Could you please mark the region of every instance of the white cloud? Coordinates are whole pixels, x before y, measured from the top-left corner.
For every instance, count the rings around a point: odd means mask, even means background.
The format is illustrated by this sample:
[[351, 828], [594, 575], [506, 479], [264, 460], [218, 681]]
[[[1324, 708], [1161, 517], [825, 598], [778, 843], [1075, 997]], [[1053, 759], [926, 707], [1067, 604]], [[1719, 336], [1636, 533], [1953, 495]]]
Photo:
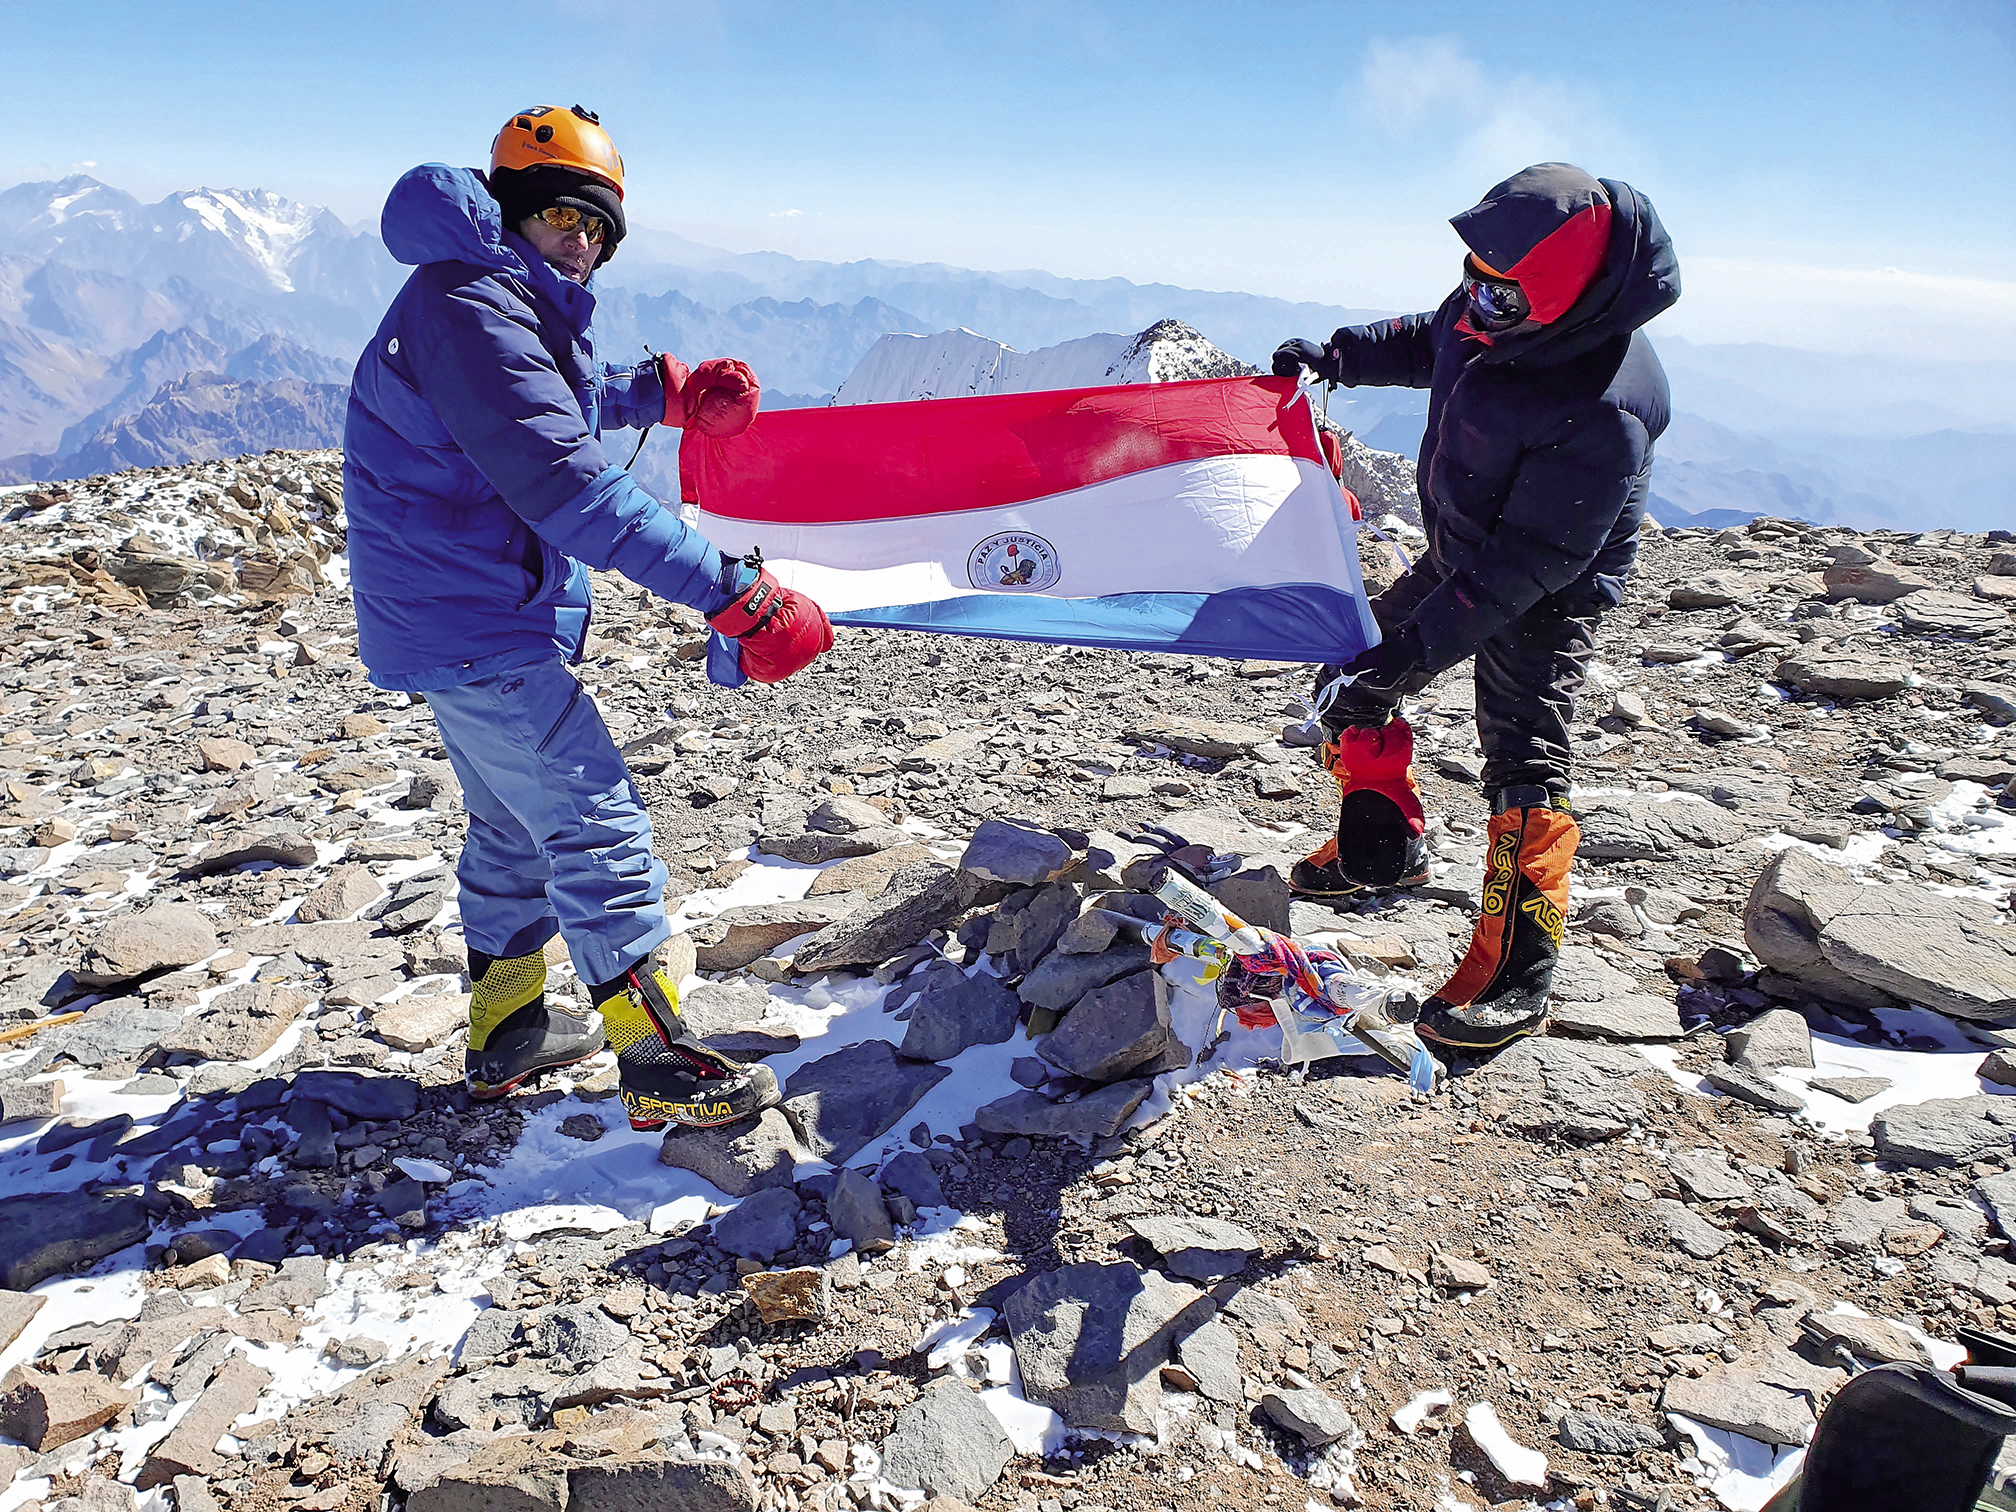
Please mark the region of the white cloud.
[[1533, 162], [1562, 160], [1577, 162], [1598, 174], [1616, 176], [1626, 161], [1642, 158], [1642, 149], [1605, 109], [1592, 92], [1563, 81], [1526, 74], [1494, 74], [1465, 51], [1457, 37], [1437, 36], [1395, 40], [1373, 39], [1361, 65], [1355, 101], [1368, 127], [1392, 138], [1447, 143], [1452, 167], [1502, 178]]
[[803, 217], [805, 213], [802, 209], [793, 208], [769, 213], [771, 219], [795, 219]]

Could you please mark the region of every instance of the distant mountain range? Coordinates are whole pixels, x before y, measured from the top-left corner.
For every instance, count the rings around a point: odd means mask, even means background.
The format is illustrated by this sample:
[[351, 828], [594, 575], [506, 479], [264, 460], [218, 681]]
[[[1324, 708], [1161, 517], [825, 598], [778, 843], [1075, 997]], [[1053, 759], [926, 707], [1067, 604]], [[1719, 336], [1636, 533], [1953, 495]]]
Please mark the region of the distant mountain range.
[[[357, 352], [405, 275], [371, 230], [351, 230], [330, 212], [265, 191], [191, 189], [149, 205], [83, 175], [0, 191], [0, 483], [340, 440], [343, 388]], [[1183, 321], [1231, 356], [1259, 366], [1279, 341], [1393, 313], [1158, 285], [870, 260], [833, 264], [768, 253], [735, 254], [638, 227], [598, 283], [597, 341], [604, 359], [625, 363], [650, 347], [690, 358], [735, 354], [755, 365], [772, 406], [824, 403], [852, 382], [854, 394], [879, 391], [872, 368], [881, 338], [963, 330], [1014, 350], [1024, 374], [1040, 374], [1039, 350], [1091, 343], [1056, 369], [1077, 371], [1084, 352], [1118, 350], [1163, 319]], [[1676, 419], [1657, 452], [1654, 513], [1667, 522], [1730, 523], [1764, 511], [1857, 525], [1991, 527], [2016, 519], [2016, 360], [1892, 363], [1761, 345], [1698, 345], [1653, 332], [1674, 384]], [[1329, 413], [1374, 448], [1415, 455], [1425, 412], [1424, 393], [1378, 389], [1336, 391]], [[649, 459], [673, 448], [658, 438], [638, 471], [655, 484], [668, 476]]]

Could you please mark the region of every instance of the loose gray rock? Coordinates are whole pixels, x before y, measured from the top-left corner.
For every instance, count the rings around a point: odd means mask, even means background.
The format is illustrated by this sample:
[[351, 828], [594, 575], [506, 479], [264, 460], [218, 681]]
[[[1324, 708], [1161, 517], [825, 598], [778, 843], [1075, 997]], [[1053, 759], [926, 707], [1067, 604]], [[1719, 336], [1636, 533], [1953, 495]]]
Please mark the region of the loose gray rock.
[[1059, 951], [1047, 956], [1024, 979], [1016, 991], [1022, 1000], [1033, 1007], [1060, 1010], [1069, 1009], [1087, 993], [1124, 976], [1144, 970], [1151, 965], [1149, 947], [1144, 944], [1128, 943], [1094, 954], [1069, 954]]
[[836, 1236], [852, 1241], [862, 1253], [879, 1253], [894, 1247], [895, 1227], [881, 1192], [874, 1180], [844, 1166], [838, 1173], [826, 1201], [828, 1219]]
[[1354, 1425], [1350, 1415], [1343, 1405], [1315, 1387], [1284, 1391], [1268, 1391], [1261, 1398], [1261, 1410], [1279, 1426], [1294, 1433], [1312, 1448], [1319, 1448], [1335, 1442], [1351, 1431]]
[[830, 834], [841, 835], [882, 828], [888, 826], [888, 816], [865, 800], [845, 795], [834, 795], [823, 800], [806, 815], [805, 824], [808, 829]]
[[1650, 994], [1633, 991], [1593, 1002], [1555, 1001], [1550, 1004], [1549, 1021], [1554, 1030], [1614, 1041], [1668, 1041], [1680, 1038], [1684, 1032], [1676, 1004]]
[[1877, 1076], [1858, 1077], [1854, 1076], [1814, 1077], [1807, 1083], [1810, 1088], [1835, 1096], [1852, 1103], [1861, 1103], [1888, 1089], [1893, 1084], [1889, 1078]]
[[1598, 800], [1576, 813], [1582, 832], [1581, 853], [1596, 859], [1670, 861], [1692, 857], [1704, 850], [1720, 850], [1739, 844], [1754, 832], [1749, 824], [1712, 803], [1677, 797], [1662, 801], [1649, 795]]
[[2016, 1238], [2016, 1171], [1979, 1178], [1973, 1185], [1974, 1193], [1986, 1207], [1995, 1227], [2006, 1238]]
[[736, 906], [691, 927], [690, 934], [696, 948], [696, 964], [700, 970], [717, 972], [741, 970], [791, 940], [815, 933], [849, 914], [861, 900], [847, 893], [793, 901]]
[[305, 897], [295, 912], [296, 921], [303, 924], [350, 918], [375, 902], [385, 891], [383, 884], [367, 866], [349, 863], [333, 868], [328, 878]]
[[1243, 1401], [1243, 1384], [1239, 1362], [1240, 1345], [1238, 1337], [1221, 1319], [1214, 1317], [1181, 1338], [1177, 1345], [1177, 1361], [1197, 1383], [1200, 1393], [1209, 1400], [1229, 1405], [1237, 1405]]
[[1750, 1184], [1729, 1167], [1726, 1157], [1718, 1150], [1697, 1150], [1688, 1154], [1669, 1157], [1669, 1168], [1682, 1185], [1702, 1200], [1717, 1202], [1748, 1201], [1756, 1195]]
[[893, 874], [881, 895], [862, 903], [798, 948], [792, 958], [792, 969], [802, 974], [851, 966], [875, 966], [921, 942], [931, 931], [999, 893], [999, 888], [976, 875], [931, 862], [905, 866]]
[[1563, 1415], [1557, 1426], [1557, 1438], [1565, 1448], [1582, 1453], [1621, 1456], [1664, 1446], [1664, 1436], [1656, 1429], [1649, 1426], [1581, 1412], [1570, 1412]]
[[691, 1171], [732, 1197], [746, 1197], [757, 1191], [792, 1186], [797, 1165], [817, 1157], [800, 1140], [794, 1127], [780, 1110], [772, 1107], [752, 1119], [712, 1128], [670, 1128], [658, 1154], [660, 1164]]
[[995, 978], [984, 974], [969, 977], [955, 967], [930, 979], [919, 997], [913, 1000], [901, 1052], [905, 1057], [926, 1061], [948, 1061], [975, 1045], [1004, 1043], [1015, 1034], [1022, 1006], [1016, 995]]
[[1734, 1241], [1732, 1235], [1711, 1225], [1682, 1203], [1668, 1199], [1659, 1199], [1651, 1205], [1655, 1216], [1661, 1223], [1671, 1244], [1697, 1259], [1713, 1258]]
[[1034, 1091], [1017, 1092], [983, 1106], [975, 1111], [974, 1122], [983, 1132], [1043, 1137], [1107, 1138], [1119, 1132], [1154, 1088], [1152, 1077], [1101, 1086], [1071, 1102], [1053, 1102]]
[[1016, 1450], [990, 1409], [964, 1381], [949, 1375], [927, 1385], [915, 1401], [901, 1412], [881, 1448], [883, 1477], [895, 1485], [920, 1490], [930, 1497], [950, 1497], [965, 1503], [977, 1502], [996, 1482]]
[[883, 1188], [906, 1195], [920, 1208], [940, 1207], [946, 1204], [938, 1172], [922, 1154], [914, 1150], [906, 1150], [895, 1156], [882, 1167], [877, 1178]]
[[1842, 700], [1885, 699], [1902, 692], [1909, 682], [1910, 668], [1907, 663], [1890, 658], [1851, 652], [1819, 649], [1803, 651], [1779, 662], [1771, 679], [1807, 694]]
[[295, 1077], [290, 1090], [295, 1101], [319, 1101], [351, 1117], [372, 1120], [401, 1120], [411, 1118], [418, 1109], [419, 1086], [406, 1077], [368, 1075], [355, 1071], [317, 1070], [303, 1072]]
[[1099, 1264], [1087, 1262], [1038, 1275], [1009, 1297], [1004, 1310], [1028, 1398], [1053, 1408], [1073, 1427], [1120, 1432], [1151, 1432], [1160, 1398], [1160, 1367], [1168, 1361], [1174, 1339], [1209, 1320], [1216, 1308], [1204, 1292], [1123, 1263]]
[[12, 1196], [0, 1206], [0, 1286], [15, 1292], [27, 1291], [52, 1276], [76, 1271], [146, 1238], [151, 1227], [145, 1204], [135, 1195], [105, 1198], [82, 1191]]
[[[632, 1341], [629, 1329], [609, 1317], [598, 1305], [579, 1304], [549, 1308], [540, 1313], [531, 1333], [538, 1353], [573, 1371], [599, 1364], [615, 1355]], [[724, 1225], [733, 1213], [720, 1220]], [[733, 1253], [741, 1252], [723, 1243]]]
[[755, 843], [759, 851], [803, 864], [820, 864], [872, 854], [911, 842], [912, 837], [899, 828], [883, 823], [871, 828], [831, 833], [812, 830], [780, 835], [764, 834]]
[[1723, 1042], [1726, 1061], [1761, 1075], [1786, 1067], [1809, 1068], [1814, 1066], [1810, 1030], [1803, 1016], [1791, 1009], [1773, 1009], [1728, 1034]]
[[1189, 1064], [1189, 1054], [1173, 1031], [1169, 1011], [1170, 989], [1159, 973], [1151, 968], [1087, 993], [1077, 1006], [1038, 1046], [1038, 1055], [1064, 1072], [1095, 1082], [1109, 1082], [1137, 1075], [1153, 1075]]
[[1808, 1397], [1737, 1372], [1726, 1371], [1695, 1379], [1677, 1375], [1669, 1380], [1661, 1397], [1662, 1410], [1679, 1413], [1701, 1422], [1771, 1444], [1800, 1445], [1808, 1441], [1816, 1420]]
[[166, 970], [193, 965], [217, 953], [218, 939], [209, 919], [197, 909], [184, 904], [160, 903], [136, 913], [117, 917], [105, 925], [81, 959], [75, 977], [81, 986], [102, 988], [118, 985]]
[[795, 1242], [802, 1205], [795, 1192], [787, 1188], [771, 1188], [754, 1193], [714, 1223], [714, 1243], [729, 1253], [766, 1263]]
[[1170, 1274], [1211, 1286], [1241, 1272], [1261, 1246], [1256, 1236], [1238, 1225], [1214, 1218], [1177, 1215], [1169, 1216], [1140, 1216], [1125, 1220], [1125, 1225], [1161, 1255]]
[[194, 862], [184, 866], [179, 875], [191, 879], [231, 870], [241, 866], [264, 862], [295, 868], [313, 866], [318, 858], [315, 842], [310, 836], [296, 829], [281, 827], [239, 832], [216, 841], [205, 849]]
[[1803, 1110], [1806, 1104], [1801, 1096], [1767, 1080], [1764, 1076], [1738, 1065], [1710, 1066], [1703, 1074], [1703, 1079], [1717, 1090], [1737, 1099], [1773, 1113], [1792, 1114]]
[[900, 1058], [895, 1047], [880, 1039], [861, 1042], [800, 1066], [784, 1083], [782, 1109], [803, 1145], [815, 1157], [842, 1164], [890, 1128], [950, 1071], [947, 1067]]
[[1870, 1125], [1878, 1159], [1929, 1169], [1962, 1164], [1991, 1155], [2007, 1157], [2016, 1138], [2016, 1098], [1980, 1095], [1893, 1106], [1875, 1115]]
[[988, 819], [979, 824], [959, 861], [959, 869], [986, 880], [1023, 885], [1038, 885], [1052, 881], [1073, 864], [1074, 852], [1069, 844], [1049, 831], [1007, 821]]
[[1894, 602], [1898, 618], [1906, 629], [1924, 634], [1940, 634], [1970, 637], [1994, 636], [2007, 630], [2011, 623], [2009, 614], [1994, 604], [1970, 596], [1936, 590], [1922, 590], [1905, 595]]

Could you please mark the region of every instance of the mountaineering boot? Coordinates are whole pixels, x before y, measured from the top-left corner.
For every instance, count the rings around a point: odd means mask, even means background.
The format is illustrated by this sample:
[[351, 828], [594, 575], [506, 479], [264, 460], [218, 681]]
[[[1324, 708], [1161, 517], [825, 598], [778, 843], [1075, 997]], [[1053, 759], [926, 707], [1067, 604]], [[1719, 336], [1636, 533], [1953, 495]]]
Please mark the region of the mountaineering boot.
[[647, 957], [614, 981], [591, 989], [619, 1063], [619, 1098], [635, 1130], [654, 1130], [672, 1123], [696, 1128], [736, 1122], [775, 1105], [781, 1100], [775, 1073], [763, 1064], [746, 1065], [709, 1048], [688, 1035], [679, 1012], [677, 988], [655, 961]]
[[472, 985], [465, 1076], [471, 1097], [482, 1101], [502, 1097], [539, 1073], [583, 1061], [604, 1049], [604, 1035], [594, 1014], [586, 1019], [545, 1006], [546, 962], [543, 949], [510, 958], [494, 958], [472, 949], [469, 953], [469, 972]]
[[1413, 886], [1428, 880], [1425, 817], [1413, 768], [1413, 730], [1406, 720], [1397, 716], [1377, 728], [1347, 727], [1321, 749], [1321, 762], [1341, 785], [1340, 812], [1336, 836], [1292, 868], [1290, 882], [1294, 892], [1313, 897], [1347, 896], [1365, 890]]
[[1415, 1028], [1422, 1037], [1455, 1048], [1480, 1051], [1496, 1048], [1544, 1027], [1568, 898], [1570, 867], [1580, 840], [1579, 826], [1565, 808], [1566, 800], [1552, 798], [1543, 787], [1512, 787], [1497, 797], [1487, 834], [1487, 855], [1480, 914], [1470, 947], [1449, 981], [1424, 1005]]

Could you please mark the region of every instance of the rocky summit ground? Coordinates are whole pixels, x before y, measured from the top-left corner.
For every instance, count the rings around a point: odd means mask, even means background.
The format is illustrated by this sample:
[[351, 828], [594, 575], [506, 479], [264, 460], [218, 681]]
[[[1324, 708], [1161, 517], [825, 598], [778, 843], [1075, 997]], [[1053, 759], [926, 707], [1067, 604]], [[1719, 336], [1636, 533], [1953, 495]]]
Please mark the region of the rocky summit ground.
[[1771, 520], [1724, 532], [1648, 530], [1628, 602], [1607, 618], [1576, 731], [1583, 833], [1552, 1035], [1454, 1068], [1447, 1091], [1421, 1098], [1363, 1056], [1287, 1064], [1278, 1029], [1219, 1029], [1190, 962], [1161, 968], [1101, 910], [1147, 916], [1145, 823], [1242, 860], [1220, 893], [1248, 918], [1339, 949], [1405, 1013], [1461, 952], [1477, 902], [1484, 825], [1469, 682], [1446, 676], [1414, 708], [1436, 865], [1429, 885], [1335, 909], [1289, 899], [1284, 873], [1323, 832], [1333, 791], [1289, 726], [1309, 669], [846, 630], [818, 667], [780, 687], [727, 693], [704, 682], [696, 618], [605, 580], [583, 673], [636, 770], [679, 903], [673, 957], [695, 1031], [779, 1069], [785, 1105], [742, 1127], [661, 1138], [628, 1130], [607, 1058], [498, 1106], [471, 1106], [459, 1083], [466, 984], [452, 870], [463, 820], [425, 704], [372, 690], [356, 660], [335, 455], [280, 453], [0, 493], [8, 640], [0, 683], [0, 1483], [0, 1507], [227, 1512], [610, 1508], [983, 1509], [1757, 1507], [1849, 1370], [1890, 1358], [1951, 1363], [1956, 1325], [2016, 1328], [2016, 1047], [2015, 546], [1945, 531], [1877, 536]]

